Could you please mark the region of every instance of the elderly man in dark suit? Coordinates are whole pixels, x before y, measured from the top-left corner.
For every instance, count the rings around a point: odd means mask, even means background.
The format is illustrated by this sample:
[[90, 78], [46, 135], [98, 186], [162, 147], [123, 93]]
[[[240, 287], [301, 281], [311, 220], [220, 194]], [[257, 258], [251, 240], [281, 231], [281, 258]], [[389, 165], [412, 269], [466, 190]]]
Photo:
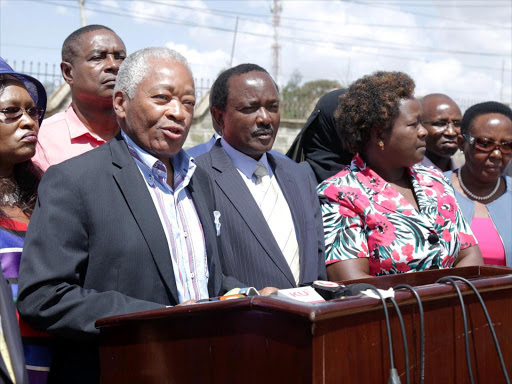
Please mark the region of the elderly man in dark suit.
[[211, 87], [212, 118], [222, 131], [222, 137], [209, 152], [199, 157], [197, 163], [207, 171], [214, 182], [217, 208], [221, 215], [222, 266], [224, 272], [246, 284], [260, 289], [264, 287], [289, 288], [326, 277], [325, 271], [323, 229], [318, 199], [313, 186], [313, 182], [303, 168], [289, 161], [269, 154], [279, 127], [280, 120], [278, 88], [265, 69], [253, 64], [243, 64], [223, 72]]
[[7, 383], [28, 384], [28, 378], [26, 370], [22, 344], [16, 316], [15, 306], [13, 300], [11, 288], [0, 270], [0, 322], [1, 326], [0, 333], [0, 384]]
[[148, 48], [129, 55], [120, 68], [114, 93], [114, 108], [122, 131], [116, 138], [103, 146], [48, 169], [39, 187], [39, 198], [27, 233], [20, 271], [18, 308], [21, 315], [31, 326], [56, 334], [56, 348], [49, 380], [65, 383], [99, 383], [98, 332], [94, 325], [98, 318], [160, 308], [215, 296], [240, 284], [232, 279], [224, 278], [220, 266], [212, 186], [208, 177], [182, 149], [192, 121], [195, 101], [194, 81], [185, 58], [175, 51], [165, 48]]

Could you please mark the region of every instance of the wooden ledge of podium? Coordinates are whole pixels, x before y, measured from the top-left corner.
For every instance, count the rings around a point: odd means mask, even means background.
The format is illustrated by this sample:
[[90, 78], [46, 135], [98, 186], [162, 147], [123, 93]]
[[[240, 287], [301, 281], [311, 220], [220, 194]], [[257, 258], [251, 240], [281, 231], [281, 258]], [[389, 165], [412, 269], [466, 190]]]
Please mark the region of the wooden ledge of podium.
[[[96, 324], [101, 334], [100, 358], [102, 383], [310, 383], [387, 383], [390, 361], [385, 319], [380, 300], [368, 298], [345, 298], [317, 304], [308, 304], [269, 297], [253, 297], [242, 299], [193, 305], [117, 316], [98, 320]], [[430, 271], [357, 280], [385, 289], [400, 284], [414, 285], [423, 302], [425, 325], [425, 383], [469, 383], [465, 352], [464, 330], [459, 300], [452, 285], [434, 283], [441, 277], [455, 275], [469, 279], [479, 290], [490, 313], [509, 373], [512, 378], [512, 268], [482, 266]], [[486, 318], [473, 291], [463, 283], [459, 283], [466, 305], [468, 319], [471, 359], [475, 383], [505, 383]], [[418, 305], [409, 291], [398, 291], [395, 296], [404, 318], [409, 351], [411, 383], [419, 383], [420, 350]], [[389, 306], [393, 338], [395, 363], [403, 384], [405, 380], [404, 352], [398, 319], [393, 308]]]

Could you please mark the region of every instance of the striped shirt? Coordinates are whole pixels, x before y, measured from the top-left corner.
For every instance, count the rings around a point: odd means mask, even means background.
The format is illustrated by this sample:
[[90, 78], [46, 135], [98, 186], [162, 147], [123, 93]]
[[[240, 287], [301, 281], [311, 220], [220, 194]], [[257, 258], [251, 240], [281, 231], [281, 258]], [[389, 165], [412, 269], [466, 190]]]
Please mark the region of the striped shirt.
[[121, 132], [130, 152], [144, 179], [157, 211], [168, 242], [169, 250], [177, 288], [179, 303], [192, 299], [196, 300], [208, 298], [208, 290], [207, 286], [209, 275], [204, 234], [195, 206], [186, 188], [196, 168], [193, 158], [189, 157], [183, 150], [170, 159], [174, 169], [174, 188], [167, 184], [167, 170], [162, 162], [135, 144], [122, 130]]

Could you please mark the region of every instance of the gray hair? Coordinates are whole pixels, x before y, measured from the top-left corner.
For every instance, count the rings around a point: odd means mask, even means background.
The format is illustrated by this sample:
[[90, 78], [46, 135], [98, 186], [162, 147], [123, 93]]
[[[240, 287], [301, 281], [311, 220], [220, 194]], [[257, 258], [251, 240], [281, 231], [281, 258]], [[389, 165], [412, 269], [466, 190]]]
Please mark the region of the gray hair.
[[178, 52], [172, 49], [163, 47], [151, 47], [139, 50], [131, 54], [124, 60], [119, 69], [116, 80], [114, 91], [120, 90], [125, 92], [131, 100], [134, 96], [138, 85], [145, 77], [149, 68], [148, 63], [151, 59], [166, 59], [184, 64], [191, 73], [191, 70], [185, 57]]

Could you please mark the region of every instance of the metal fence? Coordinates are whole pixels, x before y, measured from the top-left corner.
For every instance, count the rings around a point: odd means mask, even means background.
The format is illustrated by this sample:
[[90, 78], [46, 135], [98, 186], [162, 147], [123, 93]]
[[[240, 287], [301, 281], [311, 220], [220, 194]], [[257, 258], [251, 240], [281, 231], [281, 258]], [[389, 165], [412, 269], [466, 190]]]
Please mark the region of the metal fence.
[[13, 60], [11, 61], [6, 59], [6, 61], [15, 71], [32, 76], [39, 80], [43, 85], [48, 95], [51, 95], [58, 85], [63, 81], [60, 70], [60, 66], [53, 64], [22, 60], [22, 61]]
[[[48, 95], [51, 95], [61, 82], [63, 81], [59, 65], [39, 62], [20, 60], [6, 60], [9, 65], [15, 70], [22, 73], [27, 74], [36, 78], [43, 83]], [[281, 102], [281, 118], [305, 119], [309, 116], [316, 101], [308, 98], [302, 98], [298, 99], [290, 100], [283, 99]], [[201, 100], [210, 90], [213, 81], [208, 78], [195, 78], [196, 94], [197, 100]], [[454, 98], [463, 112], [471, 106], [482, 101], [482, 100], [463, 98]]]
[[210, 91], [211, 86], [214, 82], [209, 79], [201, 78], [194, 78], [196, 93], [196, 98], [198, 102]]

